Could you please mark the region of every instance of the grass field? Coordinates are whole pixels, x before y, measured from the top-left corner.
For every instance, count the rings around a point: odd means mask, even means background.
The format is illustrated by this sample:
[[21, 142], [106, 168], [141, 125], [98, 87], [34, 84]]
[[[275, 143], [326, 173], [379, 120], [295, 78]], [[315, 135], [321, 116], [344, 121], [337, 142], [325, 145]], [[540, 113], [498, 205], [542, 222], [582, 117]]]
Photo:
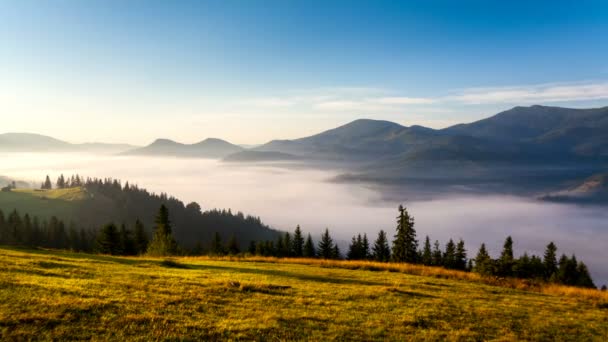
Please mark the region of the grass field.
[[0, 340], [54, 339], [149, 340], [424, 340], [588, 340], [605, 341], [608, 337], [608, 296], [600, 291], [563, 288], [538, 288], [533, 291], [490, 285], [473, 275], [462, 275], [430, 268], [393, 265], [383, 270], [372, 263], [327, 262], [311, 260], [175, 258], [168, 260], [144, 258], [126, 258], [53, 251], [1, 248], [0, 253]]

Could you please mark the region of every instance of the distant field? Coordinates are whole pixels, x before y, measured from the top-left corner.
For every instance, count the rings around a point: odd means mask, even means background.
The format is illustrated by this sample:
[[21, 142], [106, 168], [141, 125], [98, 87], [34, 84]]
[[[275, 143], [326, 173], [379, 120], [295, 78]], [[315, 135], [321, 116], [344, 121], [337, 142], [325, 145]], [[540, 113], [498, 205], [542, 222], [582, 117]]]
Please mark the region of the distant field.
[[205, 258], [175, 258], [170, 260], [101, 256], [55, 251], [4, 249], [0, 250], [0, 340], [54, 339], [155, 340], [161, 339], [180, 340], [467, 340], [493, 339], [506, 340], [608, 340], [608, 296], [603, 292], [573, 290], [571, 294], [526, 291], [484, 284], [473, 278], [469, 280], [455, 279], [448, 273], [435, 272], [435, 276], [404, 274], [396, 264], [392, 272], [344, 268], [358, 265], [347, 262], [294, 261], [288, 262], [271, 259], [216, 260]]
[[27, 213], [38, 216], [42, 218], [47, 218], [54, 215], [63, 218], [72, 218], [77, 206], [74, 205], [74, 201], [85, 199], [87, 195], [83, 187], [76, 187], [74, 188], [45, 190], [31, 189], [15, 189], [9, 192], [0, 192], [0, 209], [6, 212], [11, 211], [16, 208], [27, 208]]

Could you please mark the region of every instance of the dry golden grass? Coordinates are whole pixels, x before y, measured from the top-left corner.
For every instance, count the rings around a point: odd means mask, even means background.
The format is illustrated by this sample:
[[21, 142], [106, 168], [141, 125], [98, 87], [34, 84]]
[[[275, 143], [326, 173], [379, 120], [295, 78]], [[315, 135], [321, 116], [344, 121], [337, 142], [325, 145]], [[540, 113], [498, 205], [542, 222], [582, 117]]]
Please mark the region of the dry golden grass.
[[521, 290], [514, 286], [497, 286], [474, 274], [413, 265], [304, 259], [179, 257], [168, 259], [137, 257], [128, 258], [44, 250], [0, 249], [0, 340], [202, 340], [317, 341], [336, 340], [391, 341], [416, 340], [429, 341], [510, 340], [570, 340], [603, 341], [608, 340], [608, 303], [605, 293], [547, 285]]

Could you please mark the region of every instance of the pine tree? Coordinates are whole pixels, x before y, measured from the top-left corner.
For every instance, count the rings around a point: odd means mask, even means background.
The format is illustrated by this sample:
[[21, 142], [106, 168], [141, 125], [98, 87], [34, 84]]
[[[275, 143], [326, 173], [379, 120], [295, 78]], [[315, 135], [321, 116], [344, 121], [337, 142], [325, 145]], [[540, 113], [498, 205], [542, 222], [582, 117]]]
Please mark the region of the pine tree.
[[147, 250], [148, 242], [148, 238], [144, 228], [143, 224], [138, 218], [135, 223], [134, 230], [134, 245], [136, 254], [144, 254]]
[[432, 254], [432, 265], [435, 266], [442, 266], [443, 264], [443, 257], [439, 242], [437, 239], [434, 243]]
[[235, 235], [232, 235], [228, 242], [227, 249], [229, 254], [234, 255], [236, 255], [240, 253], [240, 249]]
[[354, 235], [352, 238], [350, 246], [349, 244], [349, 249], [347, 253], [347, 259], [350, 260], [356, 260], [360, 259], [362, 245], [362, 241], [361, 236], [360, 234], [358, 240]]
[[97, 238], [97, 249], [99, 253], [116, 255], [120, 253], [120, 237], [118, 229], [115, 224], [111, 223], [104, 226], [100, 231]]
[[366, 260], [370, 258], [370, 247], [368, 239], [366, 233], [364, 233], [362, 243], [362, 259], [364, 259]]
[[425, 265], [432, 265], [433, 261], [431, 248], [430, 239], [428, 235], [427, 235], [425, 239], [423, 250], [421, 254], [421, 262]]
[[493, 261], [487, 251], [486, 247], [484, 243], [482, 243], [477, 255], [475, 258], [475, 263], [473, 269], [474, 272], [484, 275], [493, 275], [494, 273], [493, 265]]
[[446, 249], [442, 259], [443, 259], [443, 266], [450, 269], [456, 268], [456, 246], [451, 238], [446, 245]]
[[47, 175], [44, 183], [42, 189], [44, 189], [48, 190], [52, 189], [52, 183], [49, 176]]
[[310, 234], [308, 234], [305, 242], [303, 252], [303, 256], [308, 258], [312, 258], [316, 257], [316, 252], [315, 247]]
[[289, 232], [286, 232], [284, 236], [284, 240], [283, 247], [284, 248], [283, 255], [286, 257], [291, 257], [292, 255], [292, 243], [291, 236]]
[[127, 230], [125, 224], [122, 224], [120, 230], [120, 249], [121, 254], [126, 255], [134, 255], [136, 254], [135, 243], [131, 235], [131, 231]]
[[149, 255], [158, 256], [175, 255], [178, 251], [177, 244], [173, 237], [171, 224], [169, 218], [169, 213], [167, 207], [163, 204], [159, 209], [155, 222], [156, 226], [153, 237], [148, 246], [147, 252]]
[[211, 244], [211, 253], [215, 255], [222, 255], [226, 252], [224, 252], [224, 247], [222, 241], [221, 236], [219, 232], [215, 232], [214, 237]]
[[304, 246], [305, 242], [299, 225], [295, 229], [292, 247], [292, 253], [294, 257], [302, 257], [304, 254]]
[[456, 246], [455, 261], [455, 268], [460, 270], [464, 270], [466, 269], [467, 261], [467, 256], [464, 242], [461, 238]]
[[277, 237], [276, 248], [276, 256], [279, 257], [284, 257], [285, 255], [284, 251], [285, 253], [284, 239], [282, 235], [280, 235]]
[[338, 245], [336, 244], [335, 243], [332, 249], [331, 258], [334, 259], [341, 259], [342, 257], [341, 252]]
[[416, 239], [416, 232], [414, 228], [414, 218], [410, 216], [406, 208], [400, 205], [399, 208], [399, 215], [397, 218], [397, 225], [395, 239], [393, 242], [392, 256], [394, 261], [403, 262], [414, 263], [418, 261], [418, 242]]
[[498, 271], [500, 276], [512, 276], [513, 267], [514, 263], [513, 248], [513, 241], [510, 235], [505, 240], [501, 254], [498, 260]]
[[543, 260], [544, 270], [544, 279], [550, 279], [554, 276], [557, 271], [557, 249], [556, 245], [551, 241], [547, 246], [545, 251]]
[[380, 230], [372, 248], [372, 256], [375, 261], [384, 262], [388, 262], [391, 256], [390, 253], [390, 249], [387, 238], [386, 233], [382, 230]]
[[334, 253], [334, 246], [333, 241], [329, 233], [329, 231], [327, 227], [325, 231], [322, 235], [317, 249], [319, 257], [321, 257], [325, 259], [330, 259], [333, 257]]
[[251, 240], [249, 244], [247, 252], [251, 255], [255, 255], [256, 253], [256, 242], [253, 240]]

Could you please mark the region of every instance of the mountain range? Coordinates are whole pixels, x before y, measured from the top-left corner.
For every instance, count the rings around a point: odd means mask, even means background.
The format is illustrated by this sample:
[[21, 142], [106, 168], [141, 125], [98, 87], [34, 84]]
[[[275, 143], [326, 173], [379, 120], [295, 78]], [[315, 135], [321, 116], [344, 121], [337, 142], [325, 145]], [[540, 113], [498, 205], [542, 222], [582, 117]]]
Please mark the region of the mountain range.
[[416, 180], [433, 181], [433, 185], [473, 183], [493, 184], [500, 183], [532, 190], [552, 190], [608, 170], [608, 108], [578, 109], [533, 105], [528, 107], [515, 107], [474, 123], [460, 124], [443, 129], [435, 129], [419, 126], [405, 126], [389, 121], [362, 119], [307, 137], [290, 140], [276, 140], [251, 148], [245, 148], [220, 139], [209, 138], [194, 144], [185, 144], [166, 139], [159, 139], [145, 147], [105, 144], [70, 144], [53, 138], [28, 134], [0, 134], [0, 151], [40, 151], [113, 150], [117, 153], [128, 155], [216, 158], [232, 162], [281, 161], [338, 165], [349, 171], [338, 178], [343, 181], [364, 181], [396, 184]]

